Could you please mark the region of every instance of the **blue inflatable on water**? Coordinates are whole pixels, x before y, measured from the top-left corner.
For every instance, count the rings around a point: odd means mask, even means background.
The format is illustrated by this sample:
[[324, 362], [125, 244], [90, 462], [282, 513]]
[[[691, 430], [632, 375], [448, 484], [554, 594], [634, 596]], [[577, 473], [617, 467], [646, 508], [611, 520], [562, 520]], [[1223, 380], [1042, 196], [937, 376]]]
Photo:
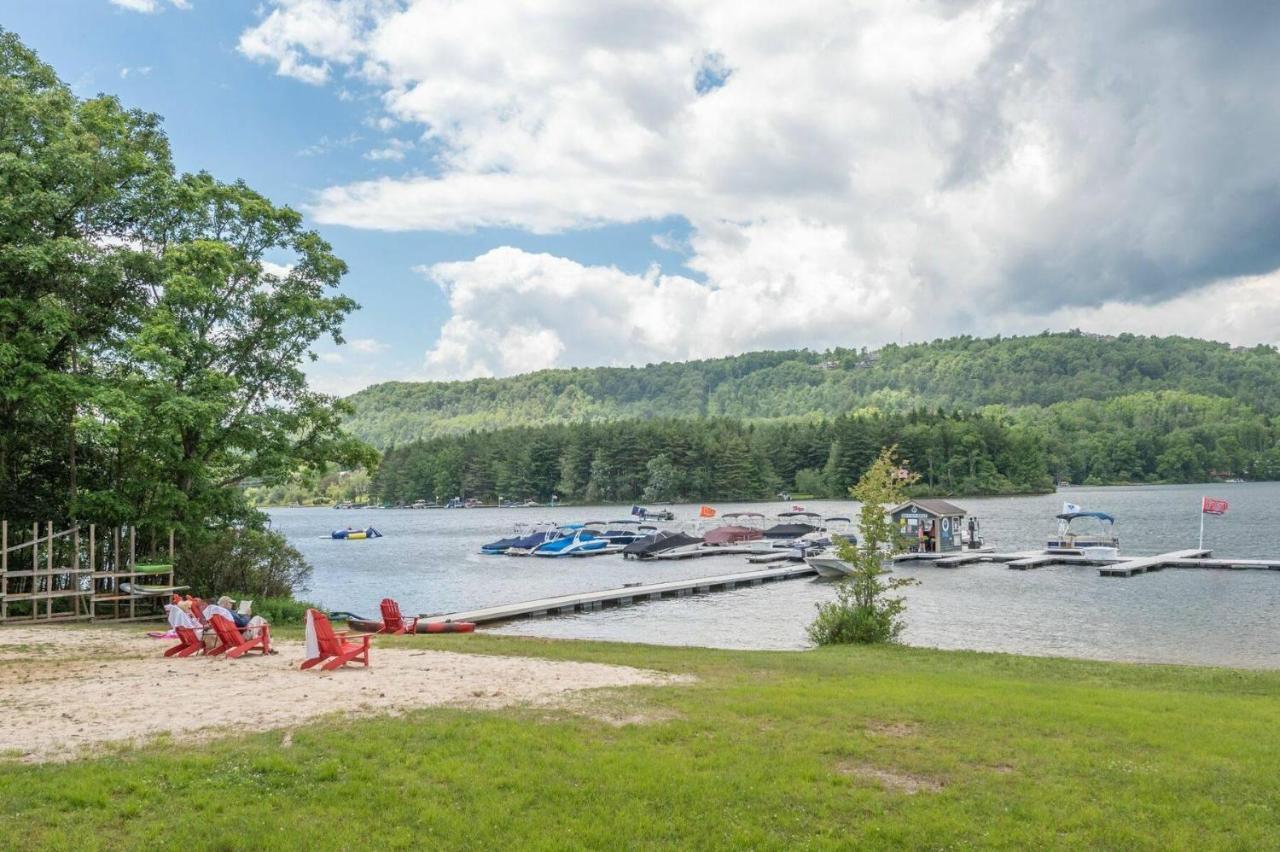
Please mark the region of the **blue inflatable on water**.
[[381, 533], [371, 526], [363, 530], [351, 529], [352, 528], [332, 530], [331, 537], [338, 540], [361, 540], [382, 537]]

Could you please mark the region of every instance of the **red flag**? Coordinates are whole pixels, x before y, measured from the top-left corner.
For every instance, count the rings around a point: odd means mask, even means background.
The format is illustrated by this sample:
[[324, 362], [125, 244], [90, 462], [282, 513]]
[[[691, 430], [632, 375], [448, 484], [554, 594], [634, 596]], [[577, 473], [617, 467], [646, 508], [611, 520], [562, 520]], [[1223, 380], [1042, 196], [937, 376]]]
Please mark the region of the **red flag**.
[[715, 517], [716, 513], [716, 510], [709, 506], [703, 505], [700, 509], [699, 516], [705, 518]]
[[1228, 501], [1209, 497], [1202, 497], [1202, 513], [1213, 515], [1224, 515], [1228, 508]]

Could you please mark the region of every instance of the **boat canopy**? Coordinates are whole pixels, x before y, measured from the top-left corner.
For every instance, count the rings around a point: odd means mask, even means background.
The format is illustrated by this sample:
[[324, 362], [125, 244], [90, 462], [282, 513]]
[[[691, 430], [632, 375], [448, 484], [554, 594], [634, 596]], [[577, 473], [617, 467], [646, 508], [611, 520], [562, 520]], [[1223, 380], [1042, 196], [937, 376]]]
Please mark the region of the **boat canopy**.
[[1095, 518], [1099, 520], [1114, 524], [1115, 518], [1111, 515], [1107, 513], [1095, 511], [1078, 511], [1076, 512], [1063, 513], [1056, 516], [1058, 519], [1070, 522], [1081, 517]]
[[726, 513], [720, 516], [722, 519], [735, 518], [741, 518], [745, 517], [752, 518], [765, 518], [763, 514], [756, 512], [744, 511], [740, 512]]
[[789, 511], [778, 513], [777, 517], [781, 518], [800, 517], [805, 517], [820, 518], [821, 514], [811, 511]]

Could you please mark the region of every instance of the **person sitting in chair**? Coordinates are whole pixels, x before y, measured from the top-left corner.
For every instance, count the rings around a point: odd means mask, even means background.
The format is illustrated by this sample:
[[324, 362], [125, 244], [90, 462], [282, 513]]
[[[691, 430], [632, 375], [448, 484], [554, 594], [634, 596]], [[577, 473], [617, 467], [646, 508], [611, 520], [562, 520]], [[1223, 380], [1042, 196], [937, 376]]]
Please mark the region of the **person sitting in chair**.
[[269, 623], [260, 616], [251, 616], [231, 610], [235, 603], [229, 596], [224, 595], [218, 599], [217, 603], [206, 606], [204, 612], [206, 619], [210, 619], [214, 614], [220, 615], [232, 622], [241, 632], [246, 639], [254, 638], [258, 635], [262, 626]]

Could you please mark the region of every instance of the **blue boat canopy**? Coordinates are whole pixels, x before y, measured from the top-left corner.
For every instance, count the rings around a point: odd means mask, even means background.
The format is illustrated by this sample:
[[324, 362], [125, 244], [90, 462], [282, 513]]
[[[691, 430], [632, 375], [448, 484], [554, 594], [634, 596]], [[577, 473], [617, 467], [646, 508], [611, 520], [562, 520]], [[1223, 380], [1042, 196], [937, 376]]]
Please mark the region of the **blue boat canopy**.
[[1061, 520], [1065, 520], [1069, 522], [1082, 517], [1094, 518], [1111, 523], [1115, 523], [1115, 518], [1111, 515], [1107, 513], [1094, 511], [1080, 511], [1076, 512], [1065, 513], [1055, 516]]

